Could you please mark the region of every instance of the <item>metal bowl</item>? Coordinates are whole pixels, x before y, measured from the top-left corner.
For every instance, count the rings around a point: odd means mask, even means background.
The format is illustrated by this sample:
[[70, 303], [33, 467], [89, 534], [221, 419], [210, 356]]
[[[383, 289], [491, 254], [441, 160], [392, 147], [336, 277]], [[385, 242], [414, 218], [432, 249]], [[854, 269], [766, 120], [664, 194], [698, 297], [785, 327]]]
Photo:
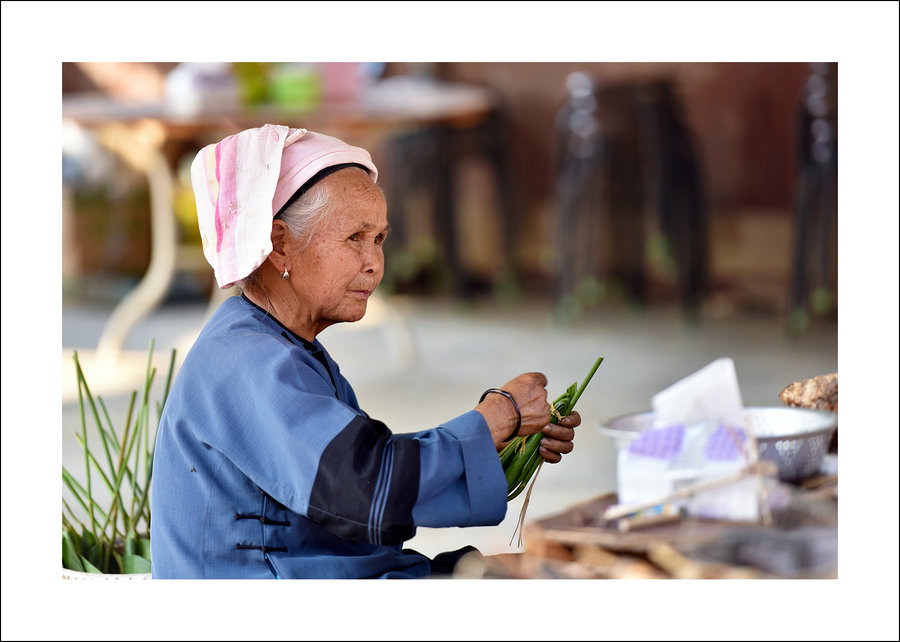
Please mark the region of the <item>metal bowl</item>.
[[[815, 475], [821, 465], [832, 435], [837, 427], [837, 414], [831, 411], [784, 406], [786, 407], [754, 407], [744, 408], [745, 428], [751, 431], [756, 438], [760, 459], [776, 462], [779, 479], [786, 482], [797, 483]], [[614, 440], [617, 454], [642, 432], [653, 427], [654, 413], [648, 411], [618, 416], [595, 426], [599, 433]]]

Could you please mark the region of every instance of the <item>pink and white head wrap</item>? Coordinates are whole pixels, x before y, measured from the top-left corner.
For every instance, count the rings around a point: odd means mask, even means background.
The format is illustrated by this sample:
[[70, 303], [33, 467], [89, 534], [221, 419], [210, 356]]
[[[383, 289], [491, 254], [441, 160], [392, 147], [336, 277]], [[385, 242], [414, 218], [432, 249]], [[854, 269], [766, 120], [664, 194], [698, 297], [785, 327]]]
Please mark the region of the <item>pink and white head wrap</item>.
[[359, 163], [367, 168], [374, 182], [377, 178], [377, 170], [368, 152], [362, 148], [351, 146], [336, 138], [302, 129], [268, 124], [226, 137], [218, 143], [208, 145], [200, 150], [192, 163], [191, 174], [204, 255], [214, 270], [217, 282], [223, 290], [249, 275], [261, 265], [272, 251], [271, 236], [273, 218], [296, 191], [323, 169], [346, 163]]

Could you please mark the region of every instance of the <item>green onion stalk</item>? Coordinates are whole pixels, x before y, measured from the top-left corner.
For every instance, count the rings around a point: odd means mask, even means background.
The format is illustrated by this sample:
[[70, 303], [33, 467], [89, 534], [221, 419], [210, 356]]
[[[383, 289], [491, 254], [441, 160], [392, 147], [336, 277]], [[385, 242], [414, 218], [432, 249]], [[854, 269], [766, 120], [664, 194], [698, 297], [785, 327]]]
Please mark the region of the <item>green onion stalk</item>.
[[[525, 489], [532, 477], [536, 478], [536, 474], [544, 461], [539, 452], [539, 444], [544, 435], [542, 431], [528, 436], [515, 437], [500, 451], [499, 456], [507, 481], [507, 502], [512, 501]], [[604, 358], [600, 356], [595, 362], [581, 384], [574, 382], [551, 404], [550, 423], [556, 424], [572, 412], [576, 403], [583, 393]], [[522, 508], [517, 529], [522, 525], [531, 490], [530, 489]]]
[[[123, 432], [116, 432], [102, 398], [91, 394], [76, 350], [73, 355], [78, 385], [81, 433], [74, 433], [84, 452], [86, 483], [83, 487], [63, 465], [62, 478], [70, 496], [82, 510], [86, 525], [63, 497], [62, 532], [62, 562], [64, 568], [89, 573], [147, 573], [151, 571], [149, 539], [150, 515], [149, 501], [155, 433], [151, 444], [149, 432], [154, 429], [149, 416], [149, 393], [157, 370], [151, 365], [155, 342], [151, 339], [142, 395], [136, 407], [138, 391], [132, 390]], [[95, 420], [102, 447], [97, 457], [88, 445], [86, 419], [88, 407]], [[175, 349], [170, 356], [168, 376], [162, 399], [157, 405], [156, 429], [169, 391], [175, 368]], [[130, 495], [130, 509], [125, 499]], [[101, 420], [98, 404], [105, 422]]]

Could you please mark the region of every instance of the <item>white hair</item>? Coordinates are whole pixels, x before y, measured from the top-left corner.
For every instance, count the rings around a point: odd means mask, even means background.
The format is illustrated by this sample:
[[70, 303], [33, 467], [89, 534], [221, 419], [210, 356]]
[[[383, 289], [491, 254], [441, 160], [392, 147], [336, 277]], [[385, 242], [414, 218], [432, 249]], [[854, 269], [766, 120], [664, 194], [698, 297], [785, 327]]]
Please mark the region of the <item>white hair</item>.
[[[301, 251], [309, 244], [317, 227], [329, 210], [330, 196], [327, 186], [316, 184], [272, 220], [282, 220], [285, 224], [293, 238], [302, 240]], [[259, 277], [260, 266], [245, 278], [235, 282], [242, 290], [246, 290], [248, 285], [257, 281]]]
[[329, 209], [330, 201], [330, 195], [328, 189], [324, 185], [320, 184], [314, 186], [278, 215], [274, 218], [284, 222], [294, 239], [302, 241], [301, 251], [309, 244], [316, 228]]

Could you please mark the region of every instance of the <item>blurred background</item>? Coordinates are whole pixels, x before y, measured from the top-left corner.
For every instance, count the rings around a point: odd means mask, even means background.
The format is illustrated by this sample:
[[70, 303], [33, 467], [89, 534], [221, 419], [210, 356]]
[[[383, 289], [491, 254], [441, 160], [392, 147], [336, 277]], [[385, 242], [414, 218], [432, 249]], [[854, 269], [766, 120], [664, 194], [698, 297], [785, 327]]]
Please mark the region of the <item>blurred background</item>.
[[[695, 317], [742, 314], [779, 316], [792, 331], [805, 332], [813, 322], [835, 323], [837, 307], [837, 63], [202, 63], [63, 63], [62, 68], [63, 112], [63, 296], [66, 301], [117, 301], [146, 275], [152, 256], [153, 222], [148, 169], [158, 154], [166, 166], [156, 182], [169, 182], [167, 204], [175, 216], [176, 262], [162, 300], [175, 303], [209, 296], [213, 278], [200, 252], [188, 166], [199, 148], [246, 127], [271, 122], [325, 131], [370, 149], [380, 168], [395, 233], [387, 250], [387, 275], [381, 291], [427, 296], [450, 295], [467, 301], [482, 296], [548, 298], [561, 322], [601, 304], [678, 305]], [[147, 157], [136, 157], [136, 136]]]
[[[578, 406], [584, 418], [575, 453], [544, 472], [528, 507], [533, 520], [617, 488], [613, 444], [594, 429], [610, 417], [648, 409], [653, 394], [722, 356], [734, 358], [745, 405], [780, 405], [779, 392], [791, 382], [837, 371], [837, 63], [350, 63], [346, 62], [66, 63], [62, 65], [63, 270], [63, 458], [77, 478], [82, 451], [71, 435], [80, 424], [72, 356], [76, 350], [94, 393], [103, 395], [112, 417], [124, 416], [128, 392], [142, 385], [150, 341], [154, 341], [158, 395], [169, 351], [176, 349], [176, 370], [208, 314], [234, 290], [219, 291], [200, 248], [189, 168], [199, 148], [248, 127], [270, 122], [329, 133], [371, 150], [388, 203], [392, 234], [385, 247], [386, 276], [363, 322], [330, 327], [320, 336], [354, 386], [364, 408], [399, 433], [430, 427], [472, 408], [483, 390], [531, 369], [547, 374], [551, 399], [585, 374], [598, 355], [607, 358]], [[487, 553], [508, 552], [523, 496], [498, 528], [421, 530], [411, 545], [430, 555], [472, 542]]]

